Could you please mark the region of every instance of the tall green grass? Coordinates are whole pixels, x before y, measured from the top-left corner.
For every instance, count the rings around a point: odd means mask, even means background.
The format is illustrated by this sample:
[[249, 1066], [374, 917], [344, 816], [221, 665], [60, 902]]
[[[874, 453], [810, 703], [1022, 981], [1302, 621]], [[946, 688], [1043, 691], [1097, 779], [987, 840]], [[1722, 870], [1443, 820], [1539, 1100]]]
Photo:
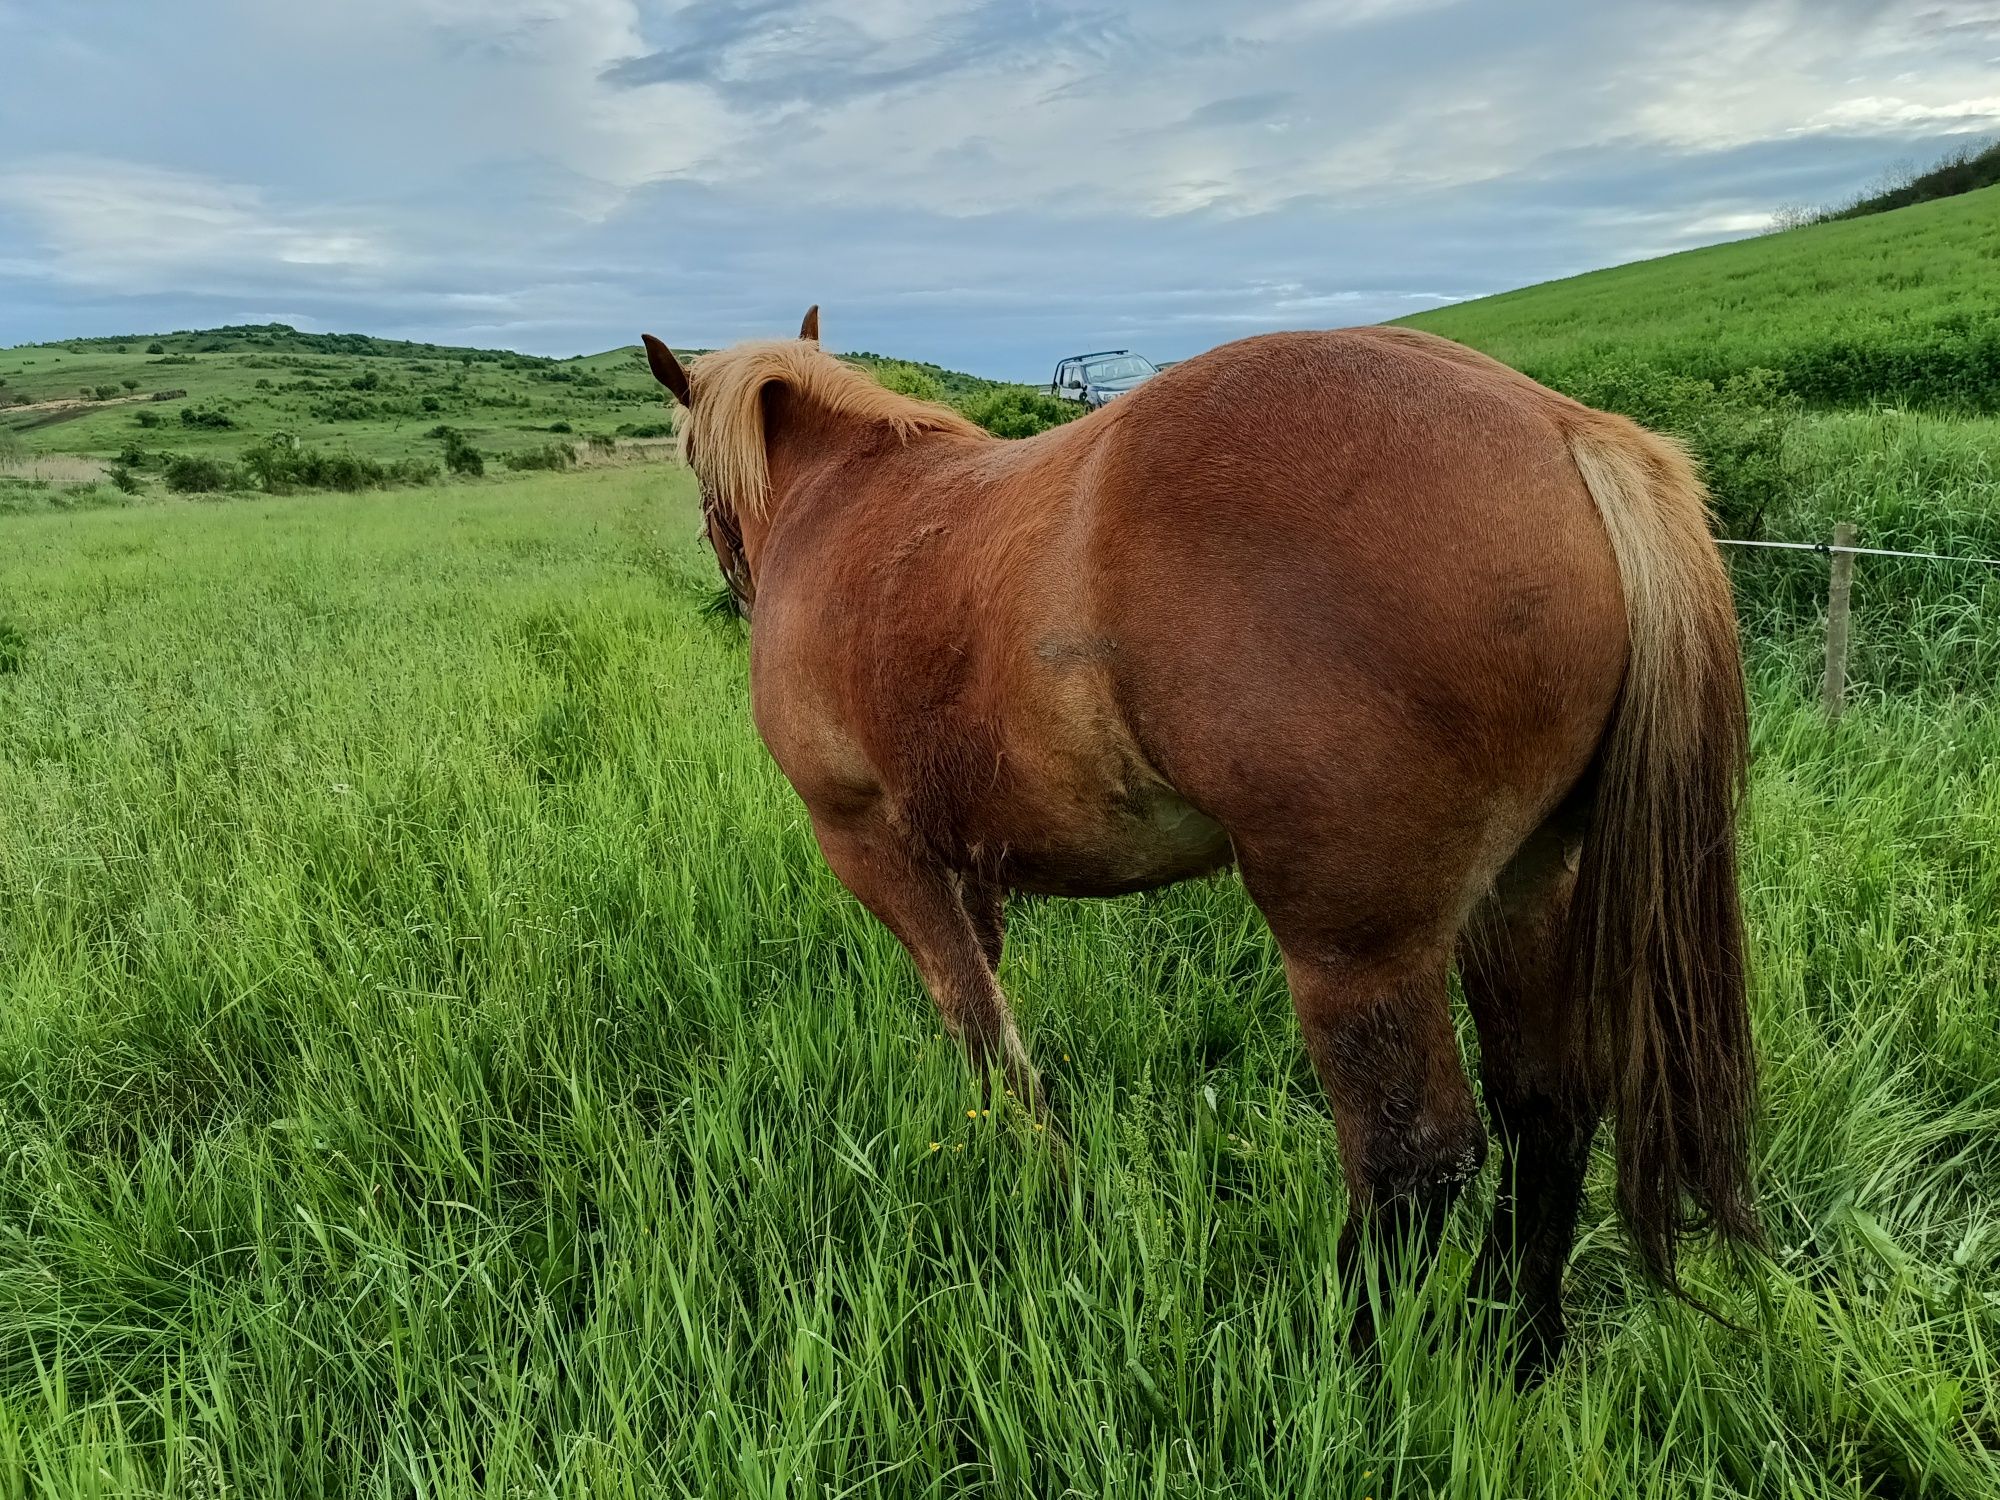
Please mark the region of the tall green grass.
[[[399, 494], [242, 501], [0, 521], [0, 1344], [0, 1495], [699, 1495], [1970, 1496], [2000, 1493], [2000, 969], [1993, 942], [2000, 897], [2000, 720], [1989, 697], [1928, 676], [1924, 618], [1861, 613], [1916, 690], [1870, 678], [1836, 733], [1798, 690], [1818, 596], [1774, 583], [1754, 612], [1757, 780], [1746, 869], [1767, 1091], [1759, 1164], [1774, 1243], [1761, 1272], [1696, 1257], [1692, 1283], [1752, 1331], [1739, 1335], [1634, 1285], [1598, 1178], [1572, 1282], [1574, 1347], [1545, 1387], [1517, 1396], [1461, 1299], [1480, 1212], [1457, 1219], [1442, 1269], [1389, 1323], [1379, 1370], [1344, 1353], [1353, 1296], [1331, 1273], [1343, 1208], [1335, 1141], [1262, 926], [1232, 877], [1114, 903], [1025, 903], [1015, 912], [1004, 978], [1068, 1116], [1067, 1153], [1003, 1106], [988, 1116], [894, 941], [837, 887], [746, 718], [742, 637], [699, 607], [709, 580], [684, 474], [643, 468]], [[1830, 426], [1824, 454], [1892, 452], [1870, 483], [1895, 487], [1971, 459], [1944, 430]], [[1853, 515], [1859, 490], [1810, 500]]]

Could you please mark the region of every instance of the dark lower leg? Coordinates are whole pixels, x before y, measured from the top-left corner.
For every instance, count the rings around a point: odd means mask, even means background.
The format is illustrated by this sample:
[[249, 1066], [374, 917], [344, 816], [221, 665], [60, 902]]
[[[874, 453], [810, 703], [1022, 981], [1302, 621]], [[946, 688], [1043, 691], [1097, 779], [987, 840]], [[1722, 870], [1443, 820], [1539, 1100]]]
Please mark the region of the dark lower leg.
[[1479, 1294], [1517, 1308], [1517, 1367], [1525, 1379], [1540, 1373], [1560, 1352], [1565, 1336], [1561, 1291], [1582, 1199], [1582, 1186], [1596, 1125], [1595, 1112], [1571, 1100], [1499, 1095], [1488, 1082], [1488, 1099], [1505, 1155], [1491, 1226], [1475, 1270], [1474, 1285]]
[[1487, 1140], [1462, 1071], [1445, 1001], [1443, 958], [1428, 954], [1406, 963], [1361, 968], [1287, 960], [1288, 973], [1307, 1045], [1333, 1106], [1350, 1197], [1349, 1218], [1338, 1249], [1339, 1270], [1361, 1302], [1352, 1337], [1358, 1348], [1373, 1343], [1375, 1308], [1386, 1306], [1391, 1288], [1384, 1257], [1397, 1259], [1421, 1275], [1434, 1259], [1449, 1208], [1483, 1163]]
[[1573, 1242], [1591, 1147], [1605, 1093], [1585, 1052], [1581, 998], [1567, 993], [1561, 943], [1572, 881], [1560, 828], [1548, 828], [1530, 840], [1503, 874], [1460, 945], [1465, 994], [1479, 1031], [1485, 1100], [1505, 1154], [1490, 1230], [1476, 1270], [1475, 1285], [1488, 1297], [1512, 1303], [1517, 1311], [1517, 1369], [1524, 1381], [1533, 1378], [1559, 1355], [1564, 1339], [1562, 1284]]

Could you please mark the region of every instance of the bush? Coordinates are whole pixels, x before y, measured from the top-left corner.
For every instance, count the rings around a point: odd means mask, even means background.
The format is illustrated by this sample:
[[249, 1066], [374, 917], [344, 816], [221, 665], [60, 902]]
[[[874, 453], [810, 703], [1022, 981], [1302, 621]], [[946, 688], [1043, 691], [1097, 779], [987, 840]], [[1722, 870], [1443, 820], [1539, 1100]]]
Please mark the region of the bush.
[[134, 420], [138, 427], [152, 429], [162, 425], [163, 419], [160, 413], [147, 410], [142, 410], [135, 414]]
[[546, 429], [549, 433], [564, 434], [571, 434], [575, 431], [573, 425], [566, 420], [559, 420], [548, 425]]
[[164, 345], [158, 342], [153, 342], [147, 346], [145, 352], [149, 355], [162, 355], [166, 353]]
[[119, 394], [119, 386], [114, 383], [95, 386], [93, 394], [98, 401], [110, 400]]
[[442, 410], [442, 402], [436, 395], [426, 395], [421, 398], [420, 405], [421, 410], [426, 413], [436, 413]]
[[376, 418], [380, 414], [376, 403], [353, 396], [335, 395], [313, 404], [310, 410], [316, 420], [331, 423], [364, 421]]
[[942, 404], [946, 399], [943, 385], [927, 371], [907, 362], [893, 361], [874, 367], [871, 372], [879, 383], [889, 390], [920, 400]]
[[176, 453], [167, 460], [164, 477], [168, 489], [176, 493], [210, 493], [236, 487], [240, 479], [231, 466], [209, 457]]
[[429, 435], [443, 442], [443, 458], [446, 468], [452, 473], [470, 477], [482, 477], [485, 471], [483, 457], [464, 435], [456, 429], [441, 424], [432, 429]]
[[1027, 437], [1067, 422], [1083, 414], [1081, 403], [1062, 401], [1029, 387], [1003, 387], [988, 392], [970, 402], [964, 413], [980, 426], [1002, 438]]
[[433, 482], [437, 470], [418, 460], [406, 460], [385, 464], [349, 452], [331, 453], [307, 447], [291, 434], [277, 434], [248, 449], [242, 461], [258, 484], [269, 493], [286, 493], [300, 489], [354, 491]]
[[138, 478], [129, 467], [119, 465], [112, 468], [108, 474], [113, 485], [123, 493], [129, 495], [137, 493], [142, 488]]
[[123, 379], [120, 383], [125, 391], [132, 392], [137, 390], [140, 383], [137, 379], [128, 377]]
[[129, 442], [121, 448], [116, 460], [118, 465], [132, 469], [145, 467], [148, 462], [148, 456], [138, 444]]
[[509, 468], [516, 470], [564, 470], [574, 463], [576, 455], [574, 446], [556, 441], [540, 447], [506, 455], [504, 461]]
[[660, 421], [643, 423], [623, 423], [617, 429], [617, 436], [637, 439], [671, 437], [674, 432], [674, 426], [669, 422]]
[[236, 425], [232, 418], [218, 407], [188, 407], [181, 410], [179, 417], [182, 424], [187, 427], [221, 430], [234, 429]]

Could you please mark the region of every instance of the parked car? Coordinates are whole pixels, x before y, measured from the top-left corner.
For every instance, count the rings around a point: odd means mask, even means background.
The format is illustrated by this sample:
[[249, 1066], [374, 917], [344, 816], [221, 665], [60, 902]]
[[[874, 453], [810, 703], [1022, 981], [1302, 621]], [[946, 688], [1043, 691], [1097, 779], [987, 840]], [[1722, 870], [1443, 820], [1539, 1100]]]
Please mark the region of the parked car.
[[1087, 410], [1095, 410], [1159, 373], [1156, 367], [1143, 357], [1121, 349], [1076, 355], [1062, 360], [1055, 369], [1048, 393], [1058, 399], [1080, 402]]

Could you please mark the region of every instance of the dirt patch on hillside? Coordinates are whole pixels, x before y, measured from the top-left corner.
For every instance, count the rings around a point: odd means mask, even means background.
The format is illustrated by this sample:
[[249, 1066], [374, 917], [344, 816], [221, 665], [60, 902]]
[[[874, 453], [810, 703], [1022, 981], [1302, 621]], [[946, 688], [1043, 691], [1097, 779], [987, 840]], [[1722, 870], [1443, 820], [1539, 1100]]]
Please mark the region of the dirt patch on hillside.
[[29, 420], [13, 423], [15, 431], [33, 430], [72, 420], [98, 410], [183, 398], [186, 392], [156, 393], [144, 392], [99, 400], [67, 397], [0, 408], [0, 417], [25, 417]]
[[51, 454], [0, 461], [0, 479], [63, 486], [100, 483], [108, 477], [108, 466], [100, 460], [77, 455]]

